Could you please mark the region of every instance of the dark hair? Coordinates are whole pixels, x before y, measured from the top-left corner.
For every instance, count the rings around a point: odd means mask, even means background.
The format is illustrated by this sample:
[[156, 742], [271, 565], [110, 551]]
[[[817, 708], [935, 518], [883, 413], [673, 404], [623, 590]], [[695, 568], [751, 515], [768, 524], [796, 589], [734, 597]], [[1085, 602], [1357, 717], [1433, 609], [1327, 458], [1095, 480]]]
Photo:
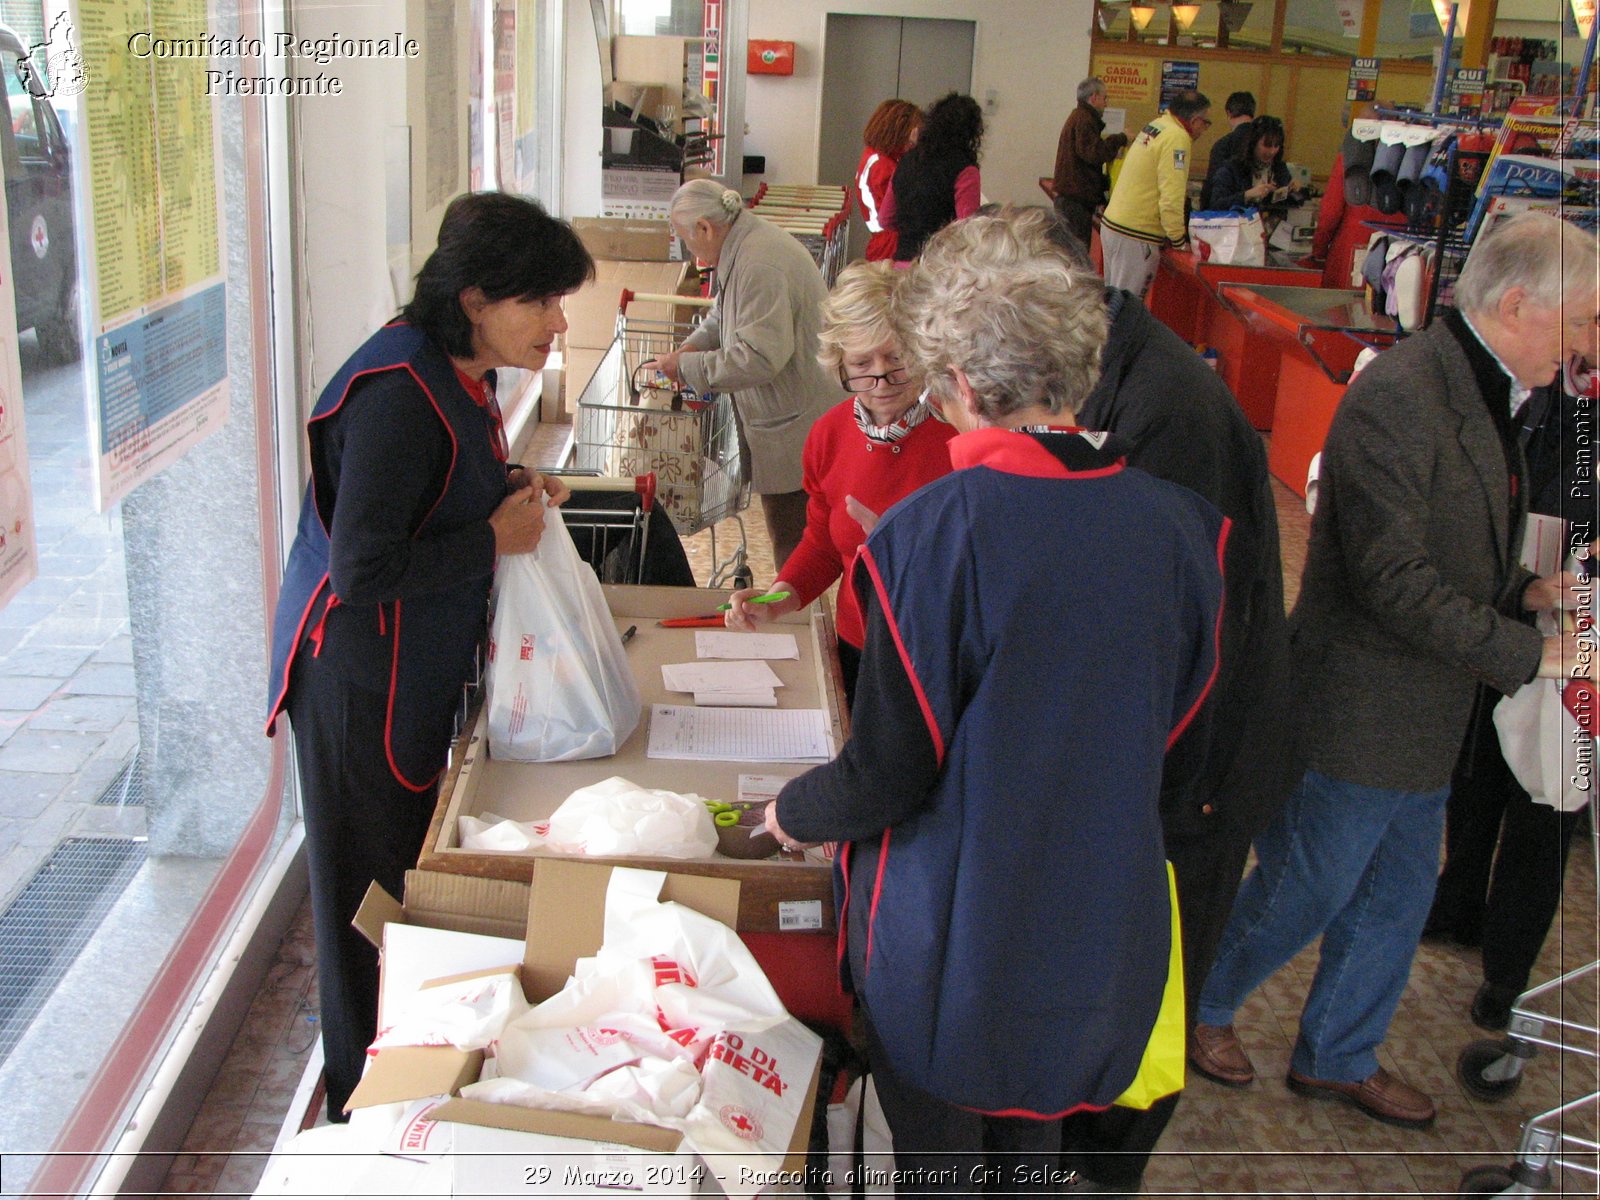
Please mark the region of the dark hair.
[[875, 152], [897, 158], [907, 150], [914, 134], [923, 121], [921, 111], [910, 100], [890, 99], [881, 103], [873, 113], [865, 128], [863, 138], [865, 145]]
[[1203, 94], [1194, 90], [1185, 90], [1176, 94], [1168, 106], [1168, 111], [1178, 120], [1187, 120], [1211, 107], [1211, 101]]
[[1249, 127], [1249, 135], [1240, 142], [1239, 160], [1248, 166], [1254, 166], [1256, 146], [1263, 141], [1276, 141], [1279, 147], [1277, 158], [1281, 161], [1285, 141], [1283, 121], [1273, 116], [1265, 115], [1254, 118]]
[[592, 258], [568, 223], [550, 216], [537, 202], [501, 192], [481, 192], [461, 194], [447, 206], [439, 231], [437, 245], [417, 275], [413, 299], [400, 311], [403, 318], [430, 336], [449, 356], [468, 359], [474, 355], [473, 328], [460, 303], [460, 292], [476, 285], [490, 302], [511, 298], [531, 300], [569, 292], [595, 276]]
[[1228, 96], [1224, 104], [1225, 113], [1230, 117], [1248, 116], [1253, 118], [1256, 114], [1256, 101], [1252, 93], [1244, 91], [1236, 91]]
[[927, 156], [936, 158], [948, 154], [955, 154], [977, 162], [984, 129], [982, 112], [977, 102], [969, 95], [952, 92], [933, 103], [925, 113], [917, 147]]

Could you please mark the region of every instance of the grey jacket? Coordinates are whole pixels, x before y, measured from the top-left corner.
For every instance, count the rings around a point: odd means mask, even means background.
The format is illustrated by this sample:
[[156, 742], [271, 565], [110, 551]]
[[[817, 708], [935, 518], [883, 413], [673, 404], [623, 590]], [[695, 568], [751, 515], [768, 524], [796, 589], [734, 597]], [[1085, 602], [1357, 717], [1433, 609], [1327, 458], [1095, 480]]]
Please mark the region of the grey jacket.
[[1359, 785], [1411, 791], [1428, 791], [1448, 785], [1479, 682], [1509, 695], [1536, 674], [1543, 644], [1539, 633], [1513, 617], [1530, 576], [1509, 548], [1521, 543], [1526, 488], [1513, 502], [1505, 452], [1464, 350], [1442, 320], [1380, 355], [1353, 381], [1336, 414], [1324, 448], [1320, 490], [1300, 598], [1290, 619], [1301, 745], [1313, 770]]
[[818, 269], [807, 250], [794, 237], [747, 210], [737, 215], [724, 243], [717, 267], [713, 309], [705, 320], [684, 343], [679, 368], [683, 379], [698, 391], [731, 391], [749, 454], [748, 469], [754, 493], [794, 492], [802, 488], [801, 456], [806, 436], [815, 420], [844, 397], [839, 384], [816, 360], [822, 306], [828, 294]]

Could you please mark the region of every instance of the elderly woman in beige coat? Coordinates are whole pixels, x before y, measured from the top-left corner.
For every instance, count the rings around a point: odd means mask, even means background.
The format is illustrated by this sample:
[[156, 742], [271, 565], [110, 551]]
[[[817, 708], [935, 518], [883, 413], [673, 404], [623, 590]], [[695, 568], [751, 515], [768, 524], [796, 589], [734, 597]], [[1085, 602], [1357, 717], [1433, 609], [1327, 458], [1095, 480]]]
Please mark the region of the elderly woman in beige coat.
[[665, 374], [700, 391], [731, 391], [747, 455], [752, 490], [760, 496], [776, 562], [783, 563], [799, 542], [805, 527], [807, 498], [802, 486], [802, 449], [813, 422], [837, 400], [837, 384], [818, 362], [818, 332], [827, 290], [810, 255], [795, 238], [745, 209], [739, 194], [707, 179], [684, 183], [671, 201], [670, 218], [675, 231], [698, 259], [716, 268], [714, 305], [707, 319], [673, 352], [661, 355], [654, 364]]

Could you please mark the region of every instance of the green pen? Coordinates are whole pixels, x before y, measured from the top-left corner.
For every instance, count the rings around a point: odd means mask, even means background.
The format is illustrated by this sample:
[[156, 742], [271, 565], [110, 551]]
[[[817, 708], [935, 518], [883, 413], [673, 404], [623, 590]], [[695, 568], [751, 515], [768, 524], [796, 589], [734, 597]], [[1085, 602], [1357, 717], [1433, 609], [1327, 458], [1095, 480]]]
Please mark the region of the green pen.
[[[785, 590], [766, 594], [751, 598], [747, 603], [756, 604], [769, 604], [788, 599], [791, 593]], [[717, 611], [727, 611], [731, 610], [731, 604], [725, 603], [718, 606]]]

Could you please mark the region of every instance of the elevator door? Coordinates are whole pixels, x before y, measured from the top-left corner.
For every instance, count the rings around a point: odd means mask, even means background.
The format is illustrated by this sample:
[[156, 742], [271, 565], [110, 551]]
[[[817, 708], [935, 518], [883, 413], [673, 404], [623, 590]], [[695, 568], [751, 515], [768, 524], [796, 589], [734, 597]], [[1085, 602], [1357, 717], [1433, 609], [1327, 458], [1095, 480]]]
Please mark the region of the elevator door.
[[[884, 99], [903, 98], [922, 107], [951, 91], [968, 92], [971, 86], [975, 22], [958, 20], [827, 14], [819, 143], [818, 182], [852, 186], [863, 145], [860, 135], [873, 111]], [[860, 203], [853, 195], [849, 257], [856, 258], [863, 252], [867, 236], [860, 214]]]

